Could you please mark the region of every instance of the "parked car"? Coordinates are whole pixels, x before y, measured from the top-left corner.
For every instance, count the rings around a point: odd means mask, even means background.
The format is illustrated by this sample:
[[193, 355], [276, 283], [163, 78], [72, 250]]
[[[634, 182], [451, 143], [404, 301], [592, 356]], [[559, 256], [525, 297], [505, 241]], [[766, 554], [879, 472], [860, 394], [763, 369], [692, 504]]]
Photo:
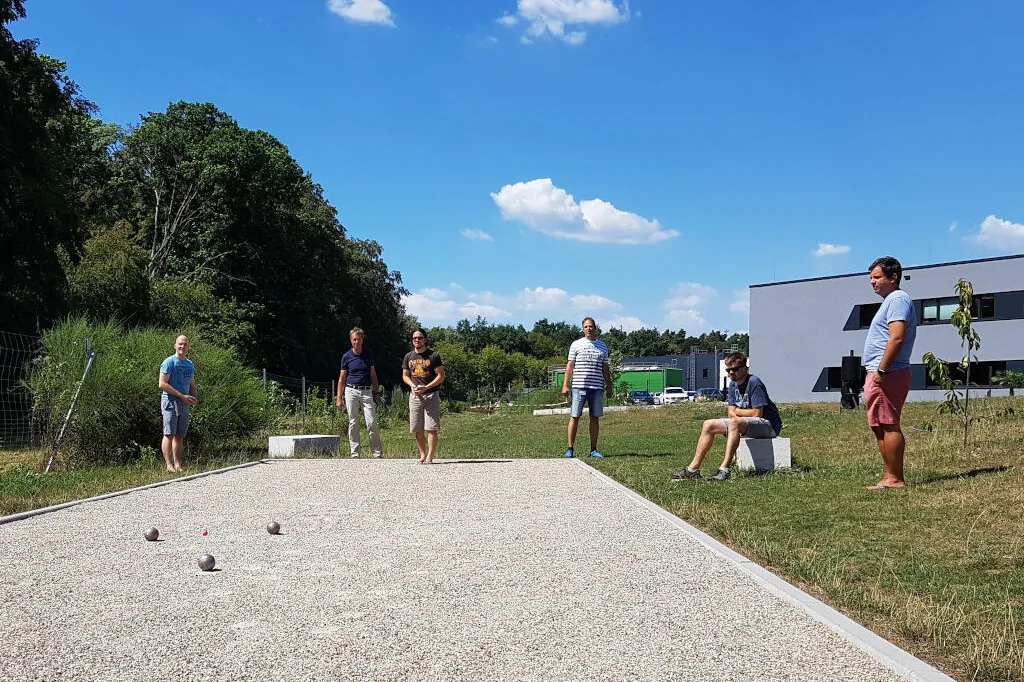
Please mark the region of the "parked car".
[[653, 395], [655, 405], [660, 405], [662, 404], [661, 400], [662, 392], [655, 392]]
[[696, 401], [714, 401], [719, 402], [723, 400], [724, 398], [722, 391], [716, 388], [701, 388], [696, 391], [694, 399]]
[[691, 396], [689, 392], [680, 387], [666, 387], [661, 396], [661, 404], [667, 405], [688, 402], [691, 400]]
[[653, 394], [647, 390], [635, 390], [630, 392], [629, 397], [630, 401], [634, 404], [640, 404], [651, 405], [655, 404], [655, 399]]

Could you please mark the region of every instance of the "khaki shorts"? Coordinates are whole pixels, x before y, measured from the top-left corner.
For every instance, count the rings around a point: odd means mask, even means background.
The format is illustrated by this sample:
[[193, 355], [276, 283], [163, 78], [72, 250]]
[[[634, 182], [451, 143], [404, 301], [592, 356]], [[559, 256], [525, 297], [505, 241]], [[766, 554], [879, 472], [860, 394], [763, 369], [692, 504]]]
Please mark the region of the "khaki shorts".
[[440, 431], [440, 396], [438, 390], [433, 393], [421, 396], [410, 394], [409, 407], [409, 413], [410, 433], [421, 431]]

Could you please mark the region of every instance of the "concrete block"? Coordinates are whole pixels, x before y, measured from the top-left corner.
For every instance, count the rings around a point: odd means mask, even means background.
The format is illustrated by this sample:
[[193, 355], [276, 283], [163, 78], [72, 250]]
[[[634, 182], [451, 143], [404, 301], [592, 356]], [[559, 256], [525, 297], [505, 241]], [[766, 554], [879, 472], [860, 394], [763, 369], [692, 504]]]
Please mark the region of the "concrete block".
[[269, 457], [274, 458], [290, 458], [302, 453], [312, 453], [326, 455], [334, 455], [338, 450], [340, 442], [340, 436], [334, 435], [300, 435], [296, 436], [277, 436], [269, 437]]
[[791, 459], [790, 438], [777, 437], [770, 439], [758, 439], [742, 437], [737, 451], [736, 466], [743, 470], [753, 470], [759, 472], [765, 472], [780, 468], [790, 468], [792, 464]]

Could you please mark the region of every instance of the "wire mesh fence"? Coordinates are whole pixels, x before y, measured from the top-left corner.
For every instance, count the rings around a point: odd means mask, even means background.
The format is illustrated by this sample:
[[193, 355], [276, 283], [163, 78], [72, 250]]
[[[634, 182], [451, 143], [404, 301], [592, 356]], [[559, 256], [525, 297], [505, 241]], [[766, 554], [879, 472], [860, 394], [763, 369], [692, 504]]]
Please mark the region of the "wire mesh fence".
[[13, 449], [40, 446], [45, 426], [38, 418], [33, 418], [32, 395], [25, 384], [33, 364], [43, 356], [43, 346], [39, 337], [0, 331], [0, 449]]

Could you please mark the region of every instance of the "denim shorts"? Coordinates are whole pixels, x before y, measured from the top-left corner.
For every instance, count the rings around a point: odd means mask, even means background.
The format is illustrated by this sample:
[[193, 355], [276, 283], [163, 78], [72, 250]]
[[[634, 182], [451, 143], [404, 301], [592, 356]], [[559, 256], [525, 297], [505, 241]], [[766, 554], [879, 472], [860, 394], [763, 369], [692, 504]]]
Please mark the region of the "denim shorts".
[[189, 428], [190, 412], [191, 406], [179, 400], [171, 400], [164, 397], [161, 401], [161, 410], [163, 421], [163, 432], [165, 436], [170, 436], [174, 435], [185, 437]]
[[601, 417], [603, 414], [603, 409], [604, 389], [581, 389], [571, 388], [572, 400], [570, 416], [578, 418], [582, 416], [584, 403], [589, 404], [589, 413], [591, 417]]

